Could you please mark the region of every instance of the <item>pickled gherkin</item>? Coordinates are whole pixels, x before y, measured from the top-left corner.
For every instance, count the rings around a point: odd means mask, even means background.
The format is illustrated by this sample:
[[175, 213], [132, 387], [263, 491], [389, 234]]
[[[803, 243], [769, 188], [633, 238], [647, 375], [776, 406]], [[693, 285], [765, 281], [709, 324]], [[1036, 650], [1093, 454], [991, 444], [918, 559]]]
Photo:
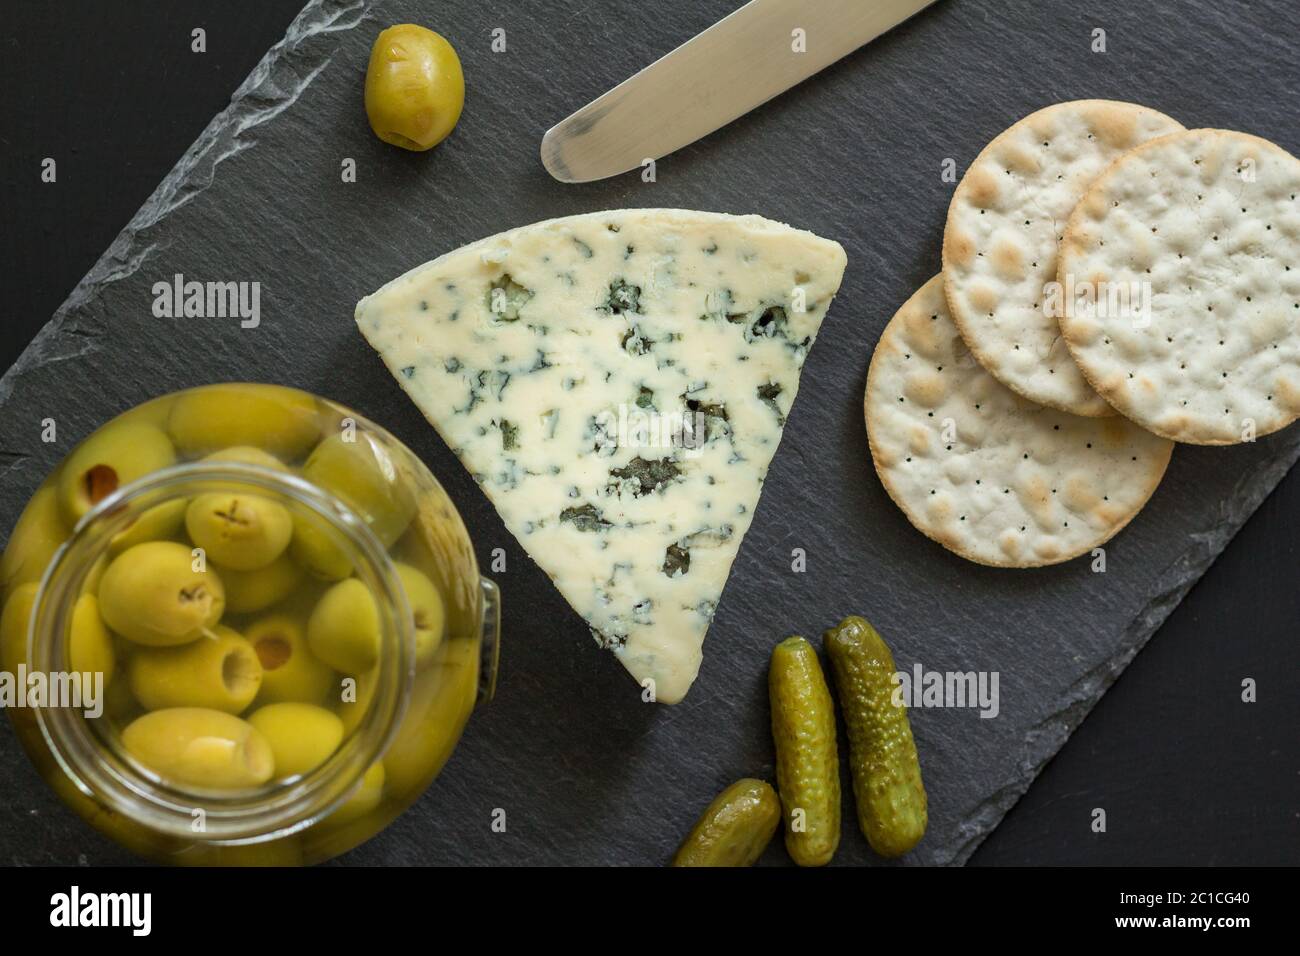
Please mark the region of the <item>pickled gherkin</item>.
[[900, 857], [919, 843], [927, 826], [927, 796], [922, 783], [919, 761], [905, 706], [892, 701], [895, 667], [891, 652], [879, 634], [865, 619], [851, 615], [825, 634], [825, 644], [831, 663], [849, 743], [850, 762], [859, 826], [874, 851], [884, 857]]
[[803, 637], [789, 637], [774, 649], [769, 672], [772, 729], [776, 754], [777, 786], [785, 813], [787, 851], [799, 866], [821, 866], [831, 861], [840, 839], [840, 785], [833, 702], [814, 648]]
[[745, 867], [755, 863], [770, 842], [780, 822], [781, 814], [780, 801], [772, 787], [764, 781], [746, 777], [726, 788], [711, 803], [682, 844], [673, 860], [673, 867]]

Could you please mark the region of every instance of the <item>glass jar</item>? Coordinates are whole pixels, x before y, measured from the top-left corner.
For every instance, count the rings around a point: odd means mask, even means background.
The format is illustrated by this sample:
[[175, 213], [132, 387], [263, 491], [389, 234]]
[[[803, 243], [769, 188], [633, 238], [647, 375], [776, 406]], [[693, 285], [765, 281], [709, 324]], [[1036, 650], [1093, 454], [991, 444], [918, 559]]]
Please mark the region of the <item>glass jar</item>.
[[495, 685], [500, 603], [495, 585], [480, 576], [468, 533], [444, 490], [424, 465], [387, 431], [336, 403], [280, 386], [230, 383], [196, 388], [148, 401], [105, 424], [74, 449], [39, 487], [17, 522], [0, 563], [0, 664], [24, 696], [8, 713], [27, 754], [61, 799], [108, 836], [154, 861], [194, 864], [310, 864], [338, 855], [376, 834], [422, 793], [448, 759], [475, 704], [490, 700]]

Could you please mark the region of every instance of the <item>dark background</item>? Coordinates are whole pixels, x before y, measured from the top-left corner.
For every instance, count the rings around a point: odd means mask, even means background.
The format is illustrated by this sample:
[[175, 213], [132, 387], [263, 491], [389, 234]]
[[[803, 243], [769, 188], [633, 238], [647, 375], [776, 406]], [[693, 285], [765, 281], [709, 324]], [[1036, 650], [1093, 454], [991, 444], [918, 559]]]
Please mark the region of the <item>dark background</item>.
[[[1282, 482], [975, 855], [973, 864], [1207, 864], [1296, 863], [1300, 811], [1296, 722], [1266, 724], [1240, 697], [1241, 679], [1254, 677], [1262, 697], [1300, 702], [1297, 645], [1300, 632], [1300, 549], [1295, 528], [1300, 517], [1300, 477], [1294, 471]], [[0, 62], [0, 278], [4, 305], [0, 368], [10, 365], [208, 122], [297, 14], [303, 0], [130, 0], [62, 0], [58, 2], [6, 2], [6, 30]], [[40, 183], [40, 163], [45, 155], [58, 158], [58, 185]], [[1100, 806], [1108, 813], [1108, 833], [1089, 833], [1091, 809]], [[190, 30], [200, 26], [207, 30], [207, 53], [190, 52]], [[1174, 12], [1177, 3], [1152, 3], [1153, 16]]]

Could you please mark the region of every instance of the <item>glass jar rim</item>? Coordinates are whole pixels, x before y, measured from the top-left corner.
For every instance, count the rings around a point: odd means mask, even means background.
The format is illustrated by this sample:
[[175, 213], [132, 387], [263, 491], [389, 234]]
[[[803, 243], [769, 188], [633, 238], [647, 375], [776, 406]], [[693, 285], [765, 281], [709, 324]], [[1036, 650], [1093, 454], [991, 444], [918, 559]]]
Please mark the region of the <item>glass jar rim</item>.
[[90, 570], [130, 518], [166, 502], [236, 485], [278, 494], [322, 519], [349, 549], [357, 575], [374, 593], [380, 618], [381, 651], [373, 682], [373, 694], [361, 719], [336, 752], [322, 766], [285, 784], [242, 791], [206, 791], [170, 784], [94, 732], [77, 708], [35, 707], [41, 734], [60, 768], [82, 793], [151, 830], [192, 842], [238, 845], [275, 839], [306, 828], [332, 812], [358, 788], [367, 769], [384, 754], [406, 709], [415, 672], [415, 636], [412, 614], [391, 557], [366, 521], [339, 497], [294, 474], [254, 463], [201, 461], [170, 465], [118, 488], [95, 504], [77, 523], [70, 537], [57, 549], [40, 582], [33, 607], [27, 657], [34, 671], [61, 672], [72, 610]]

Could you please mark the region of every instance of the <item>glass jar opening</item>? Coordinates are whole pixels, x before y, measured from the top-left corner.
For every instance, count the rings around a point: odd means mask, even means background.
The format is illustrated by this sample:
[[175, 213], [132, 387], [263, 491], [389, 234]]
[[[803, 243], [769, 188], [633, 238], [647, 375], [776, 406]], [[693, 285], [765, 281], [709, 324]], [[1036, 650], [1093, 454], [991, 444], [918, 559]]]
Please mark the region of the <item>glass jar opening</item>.
[[[322, 764], [302, 774], [243, 789], [215, 789], [167, 780], [127, 752], [103, 715], [91, 716], [72, 705], [35, 707], [40, 732], [60, 767], [78, 790], [155, 831], [186, 840], [236, 845], [275, 839], [307, 828], [342, 804], [361, 784], [364, 773], [384, 754], [402, 718], [415, 675], [416, 641], [412, 614], [393, 560], [365, 520], [337, 496], [291, 473], [256, 464], [208, 461], [172, 465], [100, 495], [56, 553], [42, 577], [32, 613], [27, 654], [33, 673], [69, 674], [68, 637], [77, 600], [96, 568], [130, 547], [130, 531], [153, 514], [205, 494], [241, 493], [275, 499], [349, 557], [353, 576], [370, 590], [379, 616], [379, 660], [368, 673], [341, 676], [339, 693], [366, 708], [334, 753]], [[224, 662], [223, 680], [241, 680], [238, 661]], [[200, 547], [191, 551], [197, 570], [209, 559]], [[275, 647], [269, 646], [262, 662], [274, 663]]]

